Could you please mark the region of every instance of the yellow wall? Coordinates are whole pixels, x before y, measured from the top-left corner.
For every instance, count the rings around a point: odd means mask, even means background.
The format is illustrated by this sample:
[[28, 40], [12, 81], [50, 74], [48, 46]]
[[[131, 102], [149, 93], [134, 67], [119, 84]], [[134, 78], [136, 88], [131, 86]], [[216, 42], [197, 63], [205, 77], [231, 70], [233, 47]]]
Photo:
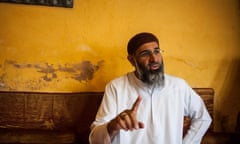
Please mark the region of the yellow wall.
[[108, 81], [133, 69], [126, 59], [126, 47], [128, 39], [135, 34], [142, 31], [154, 32], [160, 39], [161, 48], [165, 50], [164, 59], [167, 73], [182, 77], [193, 87], [211, 87], [215, 89], [215, 129], [219, 131], [234, 131], [237, 113], [240, 109], [240, 78], [237, 74], [240, 70], [240, 54], [239, 50], [240, 46], [239, 42], [240, 34], [240, 13], [238, 0], [203, 0], [199, 1], [189, 0], [185, 0], [181, 1], [177, 0], [133, 0], [129, 1], [125, 0], [74, 0], [74, 8], [67, 8], [0, 3], [0, 90], [35, 91], [103, 91], [105, 85]]

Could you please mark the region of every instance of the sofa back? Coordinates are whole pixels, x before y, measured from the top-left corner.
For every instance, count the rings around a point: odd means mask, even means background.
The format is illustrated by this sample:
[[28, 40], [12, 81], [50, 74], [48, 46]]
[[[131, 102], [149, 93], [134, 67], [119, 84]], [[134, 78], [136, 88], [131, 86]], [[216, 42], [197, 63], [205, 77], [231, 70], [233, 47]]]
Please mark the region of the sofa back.
[[[57, 139], [61, 141], [62, 136], [57, 137], [58, 132], [69, 132], [69, 138], [64, 137], [63, 143], [71, 143], [71, 141], [76, 141], [83, 144], [88, 142], [88, 136], [90, 132], [89, 128], [91, 124], [94, 120], [99, 106], [102, 100], [103, 92], [80, 92], [66, 93], [44, 92], [24, 92], [4, 91], [0, 91], [0, 144], [2, 139], [14, 139], [10, 136], [13, 136], [16, 132], [18, 138], [14, 137], [19, 140], [22, 137], [27, 137], [34, 132], [39, 135], [35, 135], [37, 136], [42, 135], [41, 139], [46, 139], [43, 137], [49, 136], [49, 134], [45, 136], [43, 134], [47, 132], [47, 131], [56, 132], [56, 134], [53, 134], [52, 139]], [[211, 116], [213, 116], [213, 100], [214, 92], [212, 88], [194, 88], [195, 91], [202, 97]], [[1, 136], [1, 134], [6, 134], [5, 131], [9, 131], [12, 133], [8, 135]], [[28, 141], [35, 141], [38, 139], [32, 135], [32, 139]], [[185, 125], [187, 126], [189, 122], [186, 117], [186, 121]], [[48, 143], [47, 137], [45, 143]], [[18, 141], [14, 141], [15, 143], [20, 142]], [[65, 142], [67, 138], [68, 142]], [[22, 140], [21, 143], [25, 143]], [[22, 134], [24, 131], [25, 135]]]

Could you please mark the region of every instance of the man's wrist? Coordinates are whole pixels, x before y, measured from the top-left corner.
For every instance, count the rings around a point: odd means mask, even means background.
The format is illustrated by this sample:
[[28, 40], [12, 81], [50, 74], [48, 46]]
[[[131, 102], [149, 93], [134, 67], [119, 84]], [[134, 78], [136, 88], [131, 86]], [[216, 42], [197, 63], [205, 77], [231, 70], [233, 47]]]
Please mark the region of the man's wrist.
[[113, 137], [119, 132], [116, 130], [115, 131], [113, 127], [114, 121], [114, 119], [110, 121], [107, 125], [107, 130], [109, 135], [112, 141]]
[[111, 120], [107, 125], [107, 130], [110, 136], [111, 130]]

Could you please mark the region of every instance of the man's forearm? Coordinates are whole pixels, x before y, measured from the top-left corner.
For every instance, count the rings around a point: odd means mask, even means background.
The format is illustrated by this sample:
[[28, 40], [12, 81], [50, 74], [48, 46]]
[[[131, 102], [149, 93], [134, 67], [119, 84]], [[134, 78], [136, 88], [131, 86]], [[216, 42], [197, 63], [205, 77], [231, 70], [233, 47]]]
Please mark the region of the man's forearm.
[[209, 127], [211, 123], [211, 120], [198, 120], [200, 121], [195, 121], [191, 122], [191, 124], [190, 128], [185, 136], [183, 140], [183, 144], [190, 144], [188, 143], [195, 144], [200, 144], [202, 139], [202, 138], [206, 132]]

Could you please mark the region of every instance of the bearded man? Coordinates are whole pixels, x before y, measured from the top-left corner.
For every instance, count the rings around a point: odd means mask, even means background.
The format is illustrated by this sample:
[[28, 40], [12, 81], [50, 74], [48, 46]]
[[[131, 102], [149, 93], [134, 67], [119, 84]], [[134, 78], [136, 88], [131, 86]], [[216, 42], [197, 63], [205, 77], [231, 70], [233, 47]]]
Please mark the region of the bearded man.
[[[160, 47], [158, 38], [150, 32], [142, 32], [134, 36], [129, 40], [127, 48], [129, 61], [135, 68], [135, 70], [113, 80], [106, 85], [105, 92], [95, 120], [91, 126], [91, 132], [89, 136], [89, 140], [90, 144], [172, 144], [200, 144], [203, 136], [210, 125], [212, 120], [202, 100], [183, 79], [173, 76], [164, 73], [164, 67], [162, 53]], [[186, 135], [183, 138], [183, 130], [184, 116], [187, 116], [191, 118], [191, 125]]]

